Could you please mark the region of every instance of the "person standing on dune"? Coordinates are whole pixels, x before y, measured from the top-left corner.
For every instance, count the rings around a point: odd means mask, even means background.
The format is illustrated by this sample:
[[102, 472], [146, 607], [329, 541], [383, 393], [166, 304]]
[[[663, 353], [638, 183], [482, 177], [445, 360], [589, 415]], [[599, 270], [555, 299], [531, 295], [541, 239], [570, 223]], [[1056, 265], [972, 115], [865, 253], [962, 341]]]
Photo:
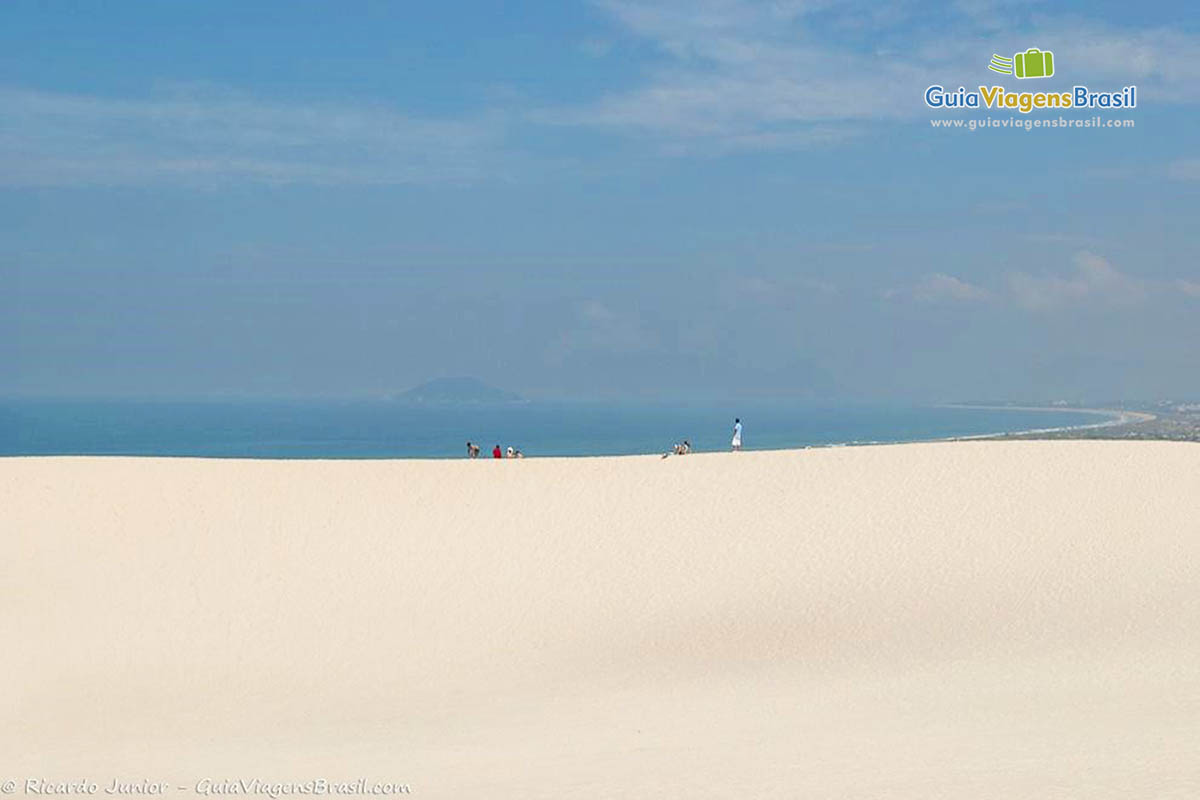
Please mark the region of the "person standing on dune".
[[731, 443], [733, 451], [740, 451], [742, 444], [742, 425], [739, 418], [735, 418], [735, 423], [733, 429], [733, 435]]

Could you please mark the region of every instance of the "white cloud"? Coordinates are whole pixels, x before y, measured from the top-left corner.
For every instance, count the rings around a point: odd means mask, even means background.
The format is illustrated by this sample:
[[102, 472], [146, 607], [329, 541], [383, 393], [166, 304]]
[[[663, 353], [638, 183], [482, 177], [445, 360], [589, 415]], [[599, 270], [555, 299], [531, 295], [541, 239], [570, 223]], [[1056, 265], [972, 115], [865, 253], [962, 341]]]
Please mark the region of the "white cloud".
[[1176, 285], [1183, 293], [1192, 297], [1200, 298], [1200, 282], [1184, 280], [1179, 280]]
[[[988, 53], [1009, 52], [1034, 42], [1054, 46], [1065, 81], [1075, 76], [1095, 85], [1120, 86], [1137, 81], [1140, 99], [1157, 103], [1200, 102], [1200, 36], [1169, 29], [1114, 28], [1082, 18], [1035, 12], [1039, 6], [1019, 0], [964, 0], [936, 15], [936, 28], [911, 5], [825, 0], [596, 0], [633, 37], [657, 53], [638, 84], [579, 103], [529, 110], [524, 99], [499, 98], [508, 114], [482, 112], [467, 119], [434, 119], [366, 103], [286, 102], [194, 87], [141, 99], [122, 99], [0, 88], [0, 185], [41, 185], [164, 181], [210, 183], [235, 179], [266, 182], [371, 183], [463, 182], [521, 174], [521, 156], [503, 146], [514, 125], [536, 123], [594, 128], [649, 140], [662, 154], [686, 156], [828, 147], [872, 132], [876, 125], [916, 120], [929, 114], [920, 95], [931, 82], [949, 85], [990, 77], [984, 69]], [[598, 59], [623, 43], [619, 37], [582, 39], [579, 49]], [[1200, 159], [1185, 159], [1170, 165], [1170, 176], [1184, 181], [1200, 178]]]
[[593, 58], [602, 58], [608, 55], [613, 49], [613, 43], [609, 40], [594, 38], [589, 38], [579, 42], [579, 50], [583, 53]]
[[575, 306], [572, 326], [549, 345], [546, 351], [547, 360], [552, 363], [562, 363], [574, 354], [586, 352], [622, 355], [655, 352], [661, 349], [661, 343], [658, 337], [646, 327], [636, 314], [614, 310], [611, 306], [597, 299], [588, 299]]
[[1128, 305], [1142, 302], [1149, 292], [1146, 282], [1120, 272], [1101, 256], [1085, 251], [1077, 254], [1074, 259], [1075, 272], [1064, 275], [1045, 275], [1037, 276], [1022, 272], [1009, 274], [1009, 287], [1017, 304], [1030, 311], [1045, 311], [1083, 302], [1097, 303], [1105, 305]]
[[1177, 160], [1168, 165], [1168, 177], [1174, 180], [1189, 181], [1200, 180], [1200, 158]]
[[1047, 18], [1040, 27], [1050, 35], [1056, 36], [1063, 44], [1057, 46], [1063, 65], [1070, 65], [1071, 74], [1088, 77], [1089, 81], [1107, 81], [1139, 84], [1139, 96], [1161, 102], [1193, 103], [1200, 99], [1200, 39], [1196, 36], [1165, 28], [1141, 30], [1123, 28], [1111, 29], [1093, 24], [1075, 25], [1079, 20]]
[[955, 0], [954, 7], [969, 19], [976, 26], [985, 30], [993, 31], [1002, 30], [1013, 25], [1014, 13], [1026, 7], [1036, 4], [1037, 0], [988, 0]]
[[799, 275], [776, 278], [769, 278], [755, 275], [737, 279], [736, 287], [745, 297], [757, 304], [777, 306], [790, 305], [812, 298], [824, 301], [838, 294], [840, 289], [834, 284], [826, 280]]
[[987, 299], [990, 295], [985, 289], [950, 275], [938, 273], [927, 276], [913, 289], [913, 295], [916, 299], [927, 302], [953, 301], [958, 302], [973, 302]]
[[544, 122], [595, 126], [665, 138], [668, 152], [688, 155], [705, 149], [718, 152], [736, 149], [793, 149], [830, 144], [856, 134], [842, 123], [905, 115], [917, 94], [896, 93], [896, 85], [923, 88], [924, 70], [896, 60], [883, 60], [814, 43], [803, 36], [799, 26], [805, 14], [820, 4], [780, 3], [754, 4], [736, 0], [710, 0], [698, 3], [621, 1], [602, 4], [635, 35], [652, 41], [671, 63], [654, 71], [646, 85], [627, 92], [611, 94], [586, 106], [545, 110], [537, 117]]
[[941, 273], [935, 273], [926, 276], [910, 288], [884, 291], [884, 297], [888, 299], [909, 299], [924, 303], [967, 303], [984, 301], [991, 298], [991, 293], [981, 287], [963, 280], [957, 277]]
[[1094, 237], [1080, 234], [1046, 232], [1048, 233], [1037, 233], [1019, 234], [1018, 238], [1028, 242], [1052, 244], [1078, 245], [1088, 245], [1095, 241]]
[[[1139, 81], [1140, 98], [1166, 102], [1200, 101], [1200, 37], [1167, 29], [1118, 29], [1077, 17], [1030, 14], [1026, 3], [989, 0], [960, 3], [956, 13], [947, 10], [945, 27], [928, 32], [908, 18], [904, 6], [892, 6], [889, 14], [874, 13], [856, 3], [808, 2], [751, 2], [747, 0], [601, 0], [597, 3], [612, 14], [633, 36], [651, 42], [665, 59], [648, 74], [644, 84], [573, 108], [547, 109], [536, 116], [543, 122], [604, 128], [663, 140], [663, 151], [677, 155], [735, 150], [783, 150], [825, 145], [852, 136], [870, 122], [916, 119], [929, 113], [919, 97], [930, 83], [950, 84], [979, 78], [989, 52], [1011, 52], [1032, 42], [1053, 43], [1062, 71], [1099, 84], [1125, 85]], [[835, 32], [869, 27], [880, 44], [871, 52], [852, 38], [840, 41]]]
[[413, 117], [379, 106], [269, 102], [235, 93], [192, 89], [167, 96], [130, 100], [0, 88], [0, 183], [11, 185], [127, 184], [163, 181], [209, 183], [233, 179], [286, 183], [394, 183], [468, 181], [488, 175], [491, 154], [496, 150], [501, 128], [492, 120], [455, 121]]

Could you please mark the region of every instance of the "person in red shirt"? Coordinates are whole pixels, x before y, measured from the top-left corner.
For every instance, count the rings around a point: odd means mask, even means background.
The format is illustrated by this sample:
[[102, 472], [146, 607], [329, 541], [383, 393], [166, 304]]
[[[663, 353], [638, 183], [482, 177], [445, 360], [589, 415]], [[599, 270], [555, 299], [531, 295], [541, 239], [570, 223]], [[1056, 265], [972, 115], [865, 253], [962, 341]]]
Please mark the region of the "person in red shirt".
[[497, 459], [501, 459], [503, 456], [500, 446], [496, 444], [492, 452], [493, 458]]

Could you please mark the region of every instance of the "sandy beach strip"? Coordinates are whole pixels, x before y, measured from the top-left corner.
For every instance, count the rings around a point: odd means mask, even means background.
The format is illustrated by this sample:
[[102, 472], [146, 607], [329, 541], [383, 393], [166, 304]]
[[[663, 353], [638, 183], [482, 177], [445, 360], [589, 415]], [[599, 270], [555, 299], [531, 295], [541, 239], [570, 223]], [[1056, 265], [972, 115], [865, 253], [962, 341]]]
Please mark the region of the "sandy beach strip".
[[685, 456], [457, 461], [275, 461], [85, 457], [0, 459], [0, 709], [0, 765], [18, 797], [34, 781], [163, 782], [174, 796], [260, 794], [212, 790], [233, 781], [285, 785], [312, 781], [404, 784], [413, 796], [433, 798], [1193, 798], [1200, 788], [1200, 446], [1166, 442], [1008, 441], [919, 444]]
[[986, 410], [1027, 411], [1084, 414], [1106, 417], [1103, 421], [1065, 426], [1054, 426], [1024, 430], [951, 437], [947, 437], [938, 441], [965, 441], [1012, 436], [1110, 428], [1136, 422], [1149, 422], [1158, 418], [1152, 413], [1122, 409], [1092, 408], [1065, 406], [992, 406], [965, 404], [942, 404], [943, 408]]

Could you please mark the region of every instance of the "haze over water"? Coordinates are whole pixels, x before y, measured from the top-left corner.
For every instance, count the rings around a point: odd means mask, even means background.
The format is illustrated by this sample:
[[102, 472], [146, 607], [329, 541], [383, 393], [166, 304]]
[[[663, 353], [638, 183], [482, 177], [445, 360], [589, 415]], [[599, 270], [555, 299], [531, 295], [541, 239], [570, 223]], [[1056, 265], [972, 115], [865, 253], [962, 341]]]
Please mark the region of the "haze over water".
[[711, 406], [621, 405], [529, 403], [498, 405], [420, 407], [388, 402], [112, 402], [6, 401], [0, 405], [0, 455], [105, 454], [274, 458], [439, 458], [464, 456], [466, 440], [479, 444], [486, 456], [494, 445], [517, 447], [528, 456], [659, 453], [668, 451], [673, 443], [688, 439], [696, 451], [727, 450], [734, 416], [741, 417], [745, 426], [745, 449], [777, 449], [859, 442], [923, 440], [1095, 423], [1102, 418], [1086, 413], [890, 405], [822, 406], [777, 403], [722, 407]]

